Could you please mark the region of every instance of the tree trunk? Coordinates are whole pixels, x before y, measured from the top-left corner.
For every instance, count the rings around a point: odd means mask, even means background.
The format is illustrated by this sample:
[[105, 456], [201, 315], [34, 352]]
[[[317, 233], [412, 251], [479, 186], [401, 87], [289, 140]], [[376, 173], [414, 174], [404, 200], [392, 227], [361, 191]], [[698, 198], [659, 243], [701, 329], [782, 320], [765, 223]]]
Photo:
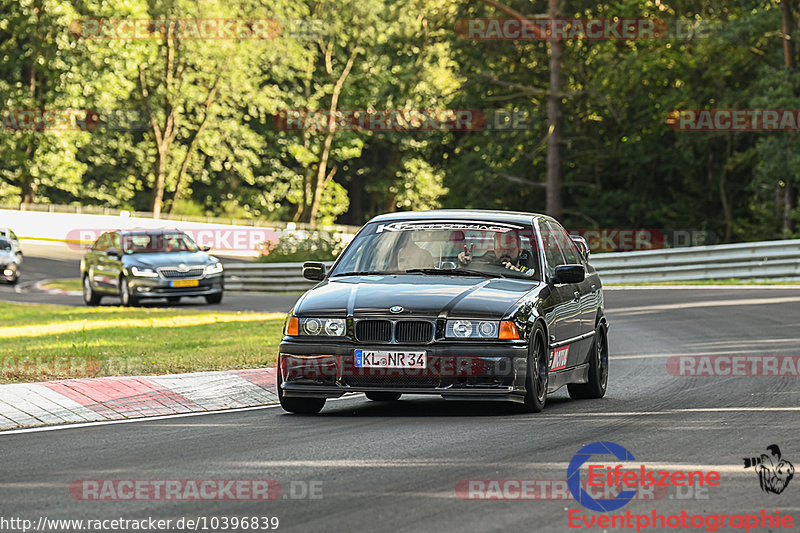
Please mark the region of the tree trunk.
[[338, 109], [338, 102], [344, 83], [348, 76], [358, 53], [355, 45], [342, 72], [336, 82], [332, 91], [331, 102], [329, 109], [329, 118], [327, 131], [324, 140], [312, 195], [312, 200], [308, 216], [308, 221], [312, 226], [316, 224], [316, 219], [323, 191], [333, 174], [328, 177], [328, 171], [327, 166], [334, 134], [336, 129], [336, 121], [335, 116]]
[[[550, 85], [550, 91], [548, 97], [547, 111], [549, 132], [547, 142], [546, 213], [552, 217], [559, 218], [562, 213], [562, 190], [560, 160], [561, 128], [562, 69], [562, 57], [563, 45], [560, 40], [552, 39], [550, 43], [550, 59], [549, 63]], [[560, 11], [560, 0], [549, 0], [548, 14], [551, 19], [558, 18]]]
[[[781, 0], [782, 22], [782, 28], [784, 43], [784, 48], [785, 64], [790, 73], [796, 69], [797, 65], [794, 43], [792, 35], [796, 29], [793, 16], [791, 0]], [[795, 223], [793, 217], [793, 212], [797, 205], [797, 199], [796, 176], [792, 175], [786, 177], [784, 192], [782, 231], [784, 240], [792, 237], [795, 231]], [[792, 156], [791, 141], [785, 141], [787, 144], [787, 158]]]
[[182, 194], [190, 160], [195, 150], [199, 140], [206, 126], [210, 113], [210, 109], [215, 97], [220, 76], [219, 73], [209, 91], [209, 94], [204, 104], [205, 110], [204, 116], [198, 128], [195, 132], [191, 139], [188, 147], [178, 175], [175, 191], [169, 213], [172, 214], [178, 200]]

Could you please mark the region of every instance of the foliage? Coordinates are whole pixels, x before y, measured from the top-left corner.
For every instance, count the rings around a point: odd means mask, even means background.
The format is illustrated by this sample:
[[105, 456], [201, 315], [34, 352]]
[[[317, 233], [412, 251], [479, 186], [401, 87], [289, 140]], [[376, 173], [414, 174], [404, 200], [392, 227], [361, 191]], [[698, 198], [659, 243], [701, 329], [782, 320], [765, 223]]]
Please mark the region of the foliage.
[[265, 255], [258, 257], [257, 262], [292, 262], [315, 261], [333, 261], [343, 249], [346, 243], [339, 237], [330, 233], [321, 231], [284, 231], [277, 242], [266, 242]]
[[[546, 41], [466, 40], [455, 33], [456, 22], [463, 18], [507, 17], [488, 3], [463, 0], [275, 0], [266, 4], [255, 0], [151, 2], [147, 0], [0, 0], [0, 109], [91, 109], [99, 111], [102, 123], [86, 131], [0, 131], [0, 201], [101, 205], [145, 211], [161, 205], [165, 211], [252, 219], [356, 224], [384, 211], [459, 207], [544, 211], [550, 47]], [[645, 17], [698, 22], [703, 30], [656, 40], [577, 40], [564, 42], [562, 166], [565, 222], [568, 227], [647, 228], [709, 231], [723, 241], [783, 238], [787, 215], [800, 227], [796, 198], [800, 185], [800, 148], [797, 132], [685, 132], [669, 129], [664, 118], [673, 109], [800, 109], [800, 74], [784, 67], [780, 3], [773, 0], [624, 0], [617, 2], [561, 0], [563, 16], [581, 18]], [[293, 131], [279, 128], [278, 113], [294, 109], [327, 110], [331, 109], [501, 109], [527, 115], [527, 127], [517, 130], [399, 132], [345, 129]], [[273, 39], [165, 40], [85, 39], [75, 35], [75, 19], [274, 18], [283, 30]], [[528, 16], [545, 12], [545, 1], [507, 0], [502, 3]], [[795, 27], [800, 19], [800, 2], [795, 0]], [[112, 119], [120, 113], [129, 118], [121, 123]]]

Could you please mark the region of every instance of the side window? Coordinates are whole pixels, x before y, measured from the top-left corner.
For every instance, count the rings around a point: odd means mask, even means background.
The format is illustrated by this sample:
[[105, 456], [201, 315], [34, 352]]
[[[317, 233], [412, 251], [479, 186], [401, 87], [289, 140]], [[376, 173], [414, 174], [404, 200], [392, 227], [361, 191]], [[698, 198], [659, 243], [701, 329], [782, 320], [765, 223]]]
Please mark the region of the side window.
[[557, 233], [557, 240], [564, 255], [567, 264], [582, 264], [583, 262], [582, 255], [566, 230], [558, 224], [551, 224], [551, 225]]
[[561, 251], [561, 247], [559, 244], [559, 236], [557, 231], [552, 227], [548, 221], [540, 220], [539, 225], [541, 236], [541, 241], [544, 253], [547, 263], [548, 276], [554, 276], [556, 267], [567, 263]]
[[116, 251], [121, 251], [122, 249], [122, 242], [119, 233], [114, 233], [113, 236], [111, 248], [118, 250]]
[[9, 230], [9, 233], [12, 240], [18, 240], [18, 238], [15, 233], [11, 230]]
[[104, 232], [98, 239], [94, 244], [91, 249], [94, 251], [98, 251], [100, 252], [104, 251], [108, 249], [110, 244], [110, 234]]

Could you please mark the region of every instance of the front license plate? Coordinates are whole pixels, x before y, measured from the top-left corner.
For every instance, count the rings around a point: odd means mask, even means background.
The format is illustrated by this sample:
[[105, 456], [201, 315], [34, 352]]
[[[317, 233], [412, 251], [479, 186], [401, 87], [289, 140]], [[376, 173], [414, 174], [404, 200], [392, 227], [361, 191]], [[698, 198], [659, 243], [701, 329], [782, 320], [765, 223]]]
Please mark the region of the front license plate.
[[427, 362], [426, 352], [422, 351], [384, 351], [362, 350], [355, 350], [355, 366], [362, 368], [426, 368]]
[[170, 283], [172, 287], [195, 287], [199, 286], [199, 280], [193, 279], [191, 280], [172, 280]]

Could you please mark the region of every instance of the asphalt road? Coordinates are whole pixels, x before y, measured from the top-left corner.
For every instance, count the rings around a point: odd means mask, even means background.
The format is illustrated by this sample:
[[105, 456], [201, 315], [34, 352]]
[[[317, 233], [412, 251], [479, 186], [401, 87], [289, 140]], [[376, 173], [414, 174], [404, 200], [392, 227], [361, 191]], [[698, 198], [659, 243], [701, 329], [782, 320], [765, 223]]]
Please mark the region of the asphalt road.
[[[73, 306], [84, 306], [82, 297], [78, 295], [47, 293], [33, 289], [35, 282], [47, 279], [79, 278], [80, 273], [80, 260], [84, 253], [64, 245], [23, 242], [24, 260], [21, 270], [22, 275], [16, 288], [0, 282], [0, 299], [14, 302], [37, 303], [48, 303]], [[226, 291], [221, 304], [208, 307], [203, 297], [184, 298], [178, 303], [172, 305], [161, 299], [142, 301], [142, 307], [204, 308], [233, 311], [288, 312], [299, 297], [297, 294], [249, 294]], [[101, 302], [101, 306], [116, 306], [121, 305], [117, 297], [105, 296]], [[223, 263], [242, 262], [242, 258], [233, 258], [218, 256]]]
[[[607, 396], [600, 400], [570, 401], [564, 390], [552, 395], [543, 414], [519, 414], [498, 404], [459, 403], [413, 396], [394, 404], [371, 403], [359, 396], [329, 403], [318, 417], [287, 415], [277, 408], [19, 434], [0, 434], [0, 513], [1, 517], [87, 519], [276, 516], [283, 531], [385, 531], [568, 531], [569, 510], [583, 510], [585, 518], [596, 516], [572, 499], [541, 501], [462, 501], [453, 490], [461, 479], [565, 479], [568, 462], [582, 446], [597, 441], [612, 441], [625, 447], [650, 470], [719, 470], [722, 483], [685, 499], [673, 488], [659, 501], [633, 501], [617, 512], [649, 513], [732, 514], [778, 510], [800, 521], [800, 473], [782, 494], [762, 493], [756, 473], [743, 467], [742, 458], [761, 455], [769, 444], [779, 444], [785, 458], [800, 467], [800, 387], [797, 377], [674, 377], [665, 370], [669, 354], [797, 354], [800, 343], [800, 291], [788, 289], [611, 290], [605, 295], [610, 323], [611, 373]], [[288, 494], [306, 482], [321, 482], [321, 499], [280, 499], [267, 502], [76, 501], [68, 490], [72, 481], [84, 479], [211, 479], [276, 479]]]

